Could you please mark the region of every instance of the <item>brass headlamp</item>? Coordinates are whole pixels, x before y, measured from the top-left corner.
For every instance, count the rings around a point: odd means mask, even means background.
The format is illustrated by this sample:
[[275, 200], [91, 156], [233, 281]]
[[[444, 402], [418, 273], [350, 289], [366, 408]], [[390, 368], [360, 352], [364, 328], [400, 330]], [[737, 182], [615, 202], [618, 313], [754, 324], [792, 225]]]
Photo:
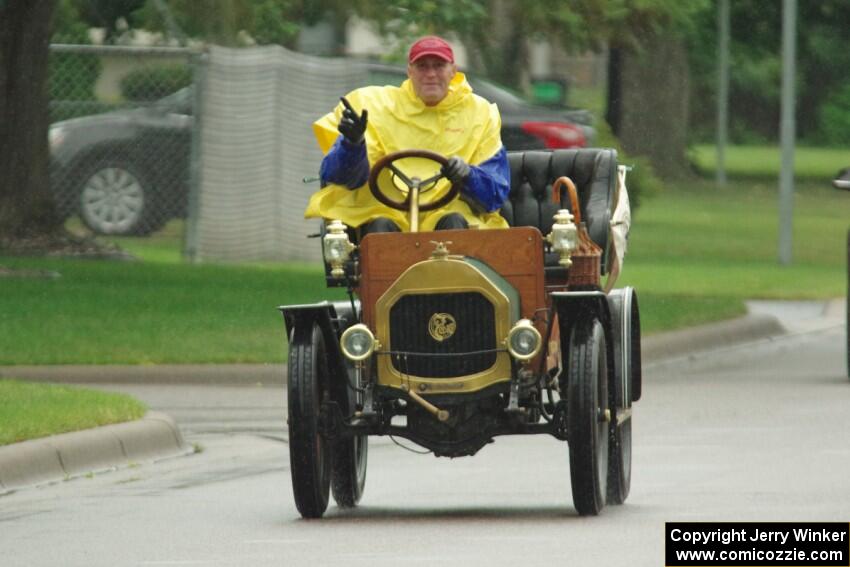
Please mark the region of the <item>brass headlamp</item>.
[[540, 351], [542, 344], [542, 339], [540, 334], [531, 321], [527, 319], [520, 319], [511, 329], [506, 340], [506, 345], [509, 352], [515, 359], [523, 362], [527, 362], [536, 356]]
[[364, 324], [355, 324], [344, 331], [340, 339], [340, 344], [343, 354], [349, 359], [356, 362], [362, 361], [368, 358], [380, 345], [369, 328]]

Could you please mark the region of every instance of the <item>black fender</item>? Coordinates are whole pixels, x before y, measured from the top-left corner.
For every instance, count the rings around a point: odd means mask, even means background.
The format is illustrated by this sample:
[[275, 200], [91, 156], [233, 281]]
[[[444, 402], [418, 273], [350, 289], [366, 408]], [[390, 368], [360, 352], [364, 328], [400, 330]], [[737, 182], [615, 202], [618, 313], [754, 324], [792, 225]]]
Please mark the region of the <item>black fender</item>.
[[634, 288], [628, 287], [612, 290], [607, 296], [612, 320], [612, 335], [615, 348], [615, 367], [617, 378], [622, 381], [622, 385], [616, 390], [620, 395], [616, 401], [618, 407], [628, 407], [633, 402], [641, 398], [642, 382], [641, 339], [639, 309], [637, 295]]
[[552, 304], [558, 315], [561, 337], [569, 336], [573, 325], [578, 318], [593, 316], [598, 318], [606, 330], [606, 339], [611, 327], [611, 317], [606, 294], [600, 291], [576, 291], [572, 292], [554, 292], [550, 294]]
[[[606, 344], [606, 352], [608, 364], [609, 384], [614, 374], [614, 343], [612, 337], [612, 327], [610, 309], [606, 294], [600, 291], [570, 291], [566, 292], [552, 292], [550, 296], [552, 304], [558, 315], [559, 328], [562, 345], [568, 345], [573, 326], [577, 320], [589, 317], [596, 317], [600, 322], [605, 332]], [[566, 357], [568, 350], [562, 346], [562, 358]], [[563, 359], [563, 366], [567, 367], [567, 361]]]
[[338, 301], [334, 302], [323, 301], [319, 303], [283, 306], [278, 307], [283, 316], [290, 345], [295, 341], [308, 340], [314, 324], [318, 325], [324, 338], [329, 370], [331, 374], [330, 392], [333, 400], [339, 404], [344, 414], [349, 415], [353, 412], [351, 390], [349, 386], [354, 381], [353, 366], [343, 355], [339, 342], [339, 338], [344, 330], [359, 321], [359, 302]]

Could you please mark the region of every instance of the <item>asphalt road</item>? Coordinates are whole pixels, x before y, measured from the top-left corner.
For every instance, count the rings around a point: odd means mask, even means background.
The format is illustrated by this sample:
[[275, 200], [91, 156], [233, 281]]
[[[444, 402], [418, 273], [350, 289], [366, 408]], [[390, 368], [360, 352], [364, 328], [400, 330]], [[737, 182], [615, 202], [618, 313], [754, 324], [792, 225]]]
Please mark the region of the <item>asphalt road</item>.
[[579, 518], [574, 511], [570, 495], [567, 445], [545, 437], [500, 438], [473, 458], [450, 460], [414, 454], [382, 439], [371, 444], [366, 494], [360, 508], [344, 513], [332, 505], [323, 521], [301, 521], [292, 501], [284, 427], [285, 399], [281, 387], [109, 386], [135, 395], [177, 419], [187, 440], [204, 448], [199, 454], [16, 492], [0, 497], [0, 562], [3, 566], [230, 565], [392, 565], [450, 561], [460, 565], [663, 565], [663, 533], [665, 521], [739, 520], [744, 521], [850, 521], [850, 422], [844, 418], [850, 405], [850, 382], [846, 377], [843, 328], [837, 319], [832, 325], [800, 326], [784, 338], [669, 361], [645, 368], [644, 398], [635, 405], [632, 493], [624, 506], [606, 508], [598, 518]]

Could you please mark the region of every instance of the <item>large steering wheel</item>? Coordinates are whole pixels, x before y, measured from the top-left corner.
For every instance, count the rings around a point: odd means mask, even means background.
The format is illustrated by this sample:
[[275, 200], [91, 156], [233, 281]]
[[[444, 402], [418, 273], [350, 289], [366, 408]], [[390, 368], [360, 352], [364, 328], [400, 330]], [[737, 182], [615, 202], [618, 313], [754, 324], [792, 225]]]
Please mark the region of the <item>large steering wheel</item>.
[[[418, 196], [433, 189], [439, 180], [445, 177], [441, 172], [424, 180], [408, 176], [396, 166], [394, 162], [406, 158], [422, 158], [438, 163], [441, 167], [447, 164], [448, 159], [440, 154], [425, 150], [405, 150], [391, 153], [378, 160], [372, 167], [369, 179], [369, 187], [376, 200], [393, 209], [404, 211], [429, 211], [438, 209], [446, 205], [458, 195], [462, 187], [462, 182], [454, 183], [446, 194], [433, 202], [418, 205]], [[378, 183], [379, 176], [385, 169], [389, 169], [395, 179], [402, 181], [410, 189], [403, 201], [394, 200], [387, 195]], [[416, 202], [410, 203], [413, 198]]]

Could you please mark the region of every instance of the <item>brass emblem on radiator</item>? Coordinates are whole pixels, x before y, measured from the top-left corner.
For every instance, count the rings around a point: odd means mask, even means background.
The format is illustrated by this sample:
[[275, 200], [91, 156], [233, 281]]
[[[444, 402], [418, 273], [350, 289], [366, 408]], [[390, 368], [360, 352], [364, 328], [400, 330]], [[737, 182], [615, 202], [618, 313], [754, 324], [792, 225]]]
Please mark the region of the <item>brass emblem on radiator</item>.
[[455, 333], [456, 327], [456, 321], [452, 315], [445, 313], [434, 313], [429, 320], [428, 329], [429, 333], [436, 341], [441, 342], [451, 337]]

